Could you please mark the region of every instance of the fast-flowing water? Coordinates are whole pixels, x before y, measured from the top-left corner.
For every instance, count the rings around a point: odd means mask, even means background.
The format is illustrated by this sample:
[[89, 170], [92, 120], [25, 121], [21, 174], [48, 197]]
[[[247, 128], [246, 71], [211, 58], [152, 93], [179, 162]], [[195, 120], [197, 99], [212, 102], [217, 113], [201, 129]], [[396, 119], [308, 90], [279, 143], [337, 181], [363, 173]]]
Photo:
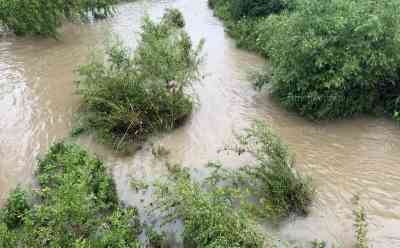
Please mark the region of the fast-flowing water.
[[[160, 144], [171, 151], [169, 159], [201, 171], [209, 160], [222, 160], [226, 166], [235, 167], [240, 165], [240, 161], [227, 155], [217, 153], [219, 149], [234, 139], [233, 130], [237, 131], [249, 125], [254, 118], [264, 119], [286, 140], [297, 156], [298, 169], [313, 178], [317, 189], [317, 195], [309, 217], [290, 219], [281, 225], [278, 235], [287, 240], [309, 241], [315, 239], [334, 241], [349, 248], [353, 241], [352, 197], [357, 194], [366, 208], [369, 218], [369, 236], [374, 247], [400, 248], [400, 129], [392, 121], [379, 118], [363, 117], [326, 123], [312, 123], [286, 111], [272, 101], [265, 92], [255, 92], [248, 79], [248, 72], [255, 68], [264, 66], [265, 61], [256, 55], [237, 49], [232, 41], [225, 33], [221, 22], [212, 16], [205, 0], [140, 1], [118, 5], [118, 15], [108, 20], [86, 25], [68, 25], [63, 28], [60, 40], [5, 37], [0, 37], [0, 196], [3, 203], [8, 192], [18, 184], [29, 185], [32, 181], [36, 157], [46, 151], [50, 143], [67, 136], [73, 124], [73, 114], [79, 106], [79, 99], [74, 93], [75, 70], [79, 64], [84, 63], [93, 48], [101, 46], [106, 38], [115, 33], [128, 45], [134, 47], [143, 17], [147, 12], [152, 18], [159, 18], [167, 6], [181, 9], [187, 21], [186, 29], [196, 43], [205, 37], [203, 72], [206, 78], [195, 86], [199, 104], [190, 121], [176, 131], [151, 139], [155, 143]], [[120, 196], [126, 203], [137, 204], [143, 199], [148, 200], [146, 194], [139, 198], [128, 185], [131, 177], [154, 179], [166, 173], [166, 167], [153, 157], [149, 144], [132, 156], [122, 158], [114, 155], [88, 138], [82, 138], [79, 142], [96, 152], [110, 163]]]

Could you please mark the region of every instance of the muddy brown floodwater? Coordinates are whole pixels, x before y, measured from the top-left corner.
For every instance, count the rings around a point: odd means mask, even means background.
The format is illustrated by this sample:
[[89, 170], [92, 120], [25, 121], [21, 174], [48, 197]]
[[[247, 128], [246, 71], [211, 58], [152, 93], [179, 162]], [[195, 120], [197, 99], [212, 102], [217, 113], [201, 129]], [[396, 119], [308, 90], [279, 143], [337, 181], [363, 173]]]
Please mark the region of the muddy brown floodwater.
[[[143, 16], [147, 13], [154, 18], [160, 17], [167, 6], [181, 9], [187, 21], [187, 30], [196, 43], [202, 38], [206, 39], [203, 71], [206, 77], [195, 86], [199, 101], [199, 105], [190, 121], [183, 127], [160, 137], [154, 137], [152, 141], [171, 150], [170, 160], [201, 171], [207, 161], [220, 159], [226, 166], [235, 167], [240, 165], [240, 160], [217, 153], [219, 149], [234, 139], [233, 132], [249, 125], [254, 118], [265, 119], [287, 142], [296, 153], [299, 170], [313, 177], [318, 191], [309, 217], [291, 219], [282, 224], [276, 234], [285, 239], [305, 242], [315, 239], [337, 242], [345, 247], [351, 247], [353, 236], [352, 197], [356, 194], [360, 195], [369, 216], [369, 234], [373, 247], [400, 248], [400, 129], [390, 120], [365, 117], [326, 123], [312, 123], [286, 111], [273, 102], [267, 94], [254, 91], [247, 77], [249, 71], [264, 66], [265, 61], [256, 55], [237, 49], [232, 41], [225, 33], [221, 22], [212, 16], [205, 0], [141, 1], [118, 5], [118, 15], [108, 20], [86, 25], [68, 25], [63, 28], [63, 35], [59, 40], [4, 37], [0, 38], [0, 196], [3, 203], [8, 192], [18, 184], [30, 185], [36, 157], [46, 151], [49, 144], [68, 135], [72, 125], [73, 114], [80, 101], [74, 93], [75, 68], [85, 61], [93, 48], [102, 46], [104, 40], [111, 34], [117, 34], [127, 45], [134, 47]], [[139, 197], [129, 188], [130, 177], [153, 179], [165, 174], [166, 168], [153, 157], [149, 144], [133, 156], [121, 158], [112, 154], [105, 148], [95, 144], [90, 138], [83, 138], [78, 141], [106, 160], [112, 168], [120, 197], [127, 203], [140, 205], [140, 198], [148, 200], [146, 195]]]

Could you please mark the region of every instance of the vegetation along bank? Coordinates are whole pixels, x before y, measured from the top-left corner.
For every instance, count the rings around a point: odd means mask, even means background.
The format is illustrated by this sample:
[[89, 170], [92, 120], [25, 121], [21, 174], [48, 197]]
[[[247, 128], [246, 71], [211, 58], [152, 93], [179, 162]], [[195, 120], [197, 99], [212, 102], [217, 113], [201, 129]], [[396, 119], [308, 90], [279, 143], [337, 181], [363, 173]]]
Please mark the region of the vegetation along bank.
[[400, 13], [400, 2], [395, 0], [376, 1], [370, 0], [334, 0], [328, 1], [306, 0], [268, 0], [264, 1], [220, 0], [209, 0], [209, 6], [214, 9], [215, 14], [225, 22], [227, 30], [237, 41], [238, 45], [258, 52], [269, 59], [273, 72], [261, 74], [255, 84], [260, 87], [268, 85], [273, 96], [285, 106], [301, 115], [314, 119], [328, 119], [348, 117], [360, 113], [385, 114], [398, 119], [400, 88], [400, 21], [398, 17]]
[[104, 18], [110, 16], [114, 13], [113, 5], [119, 1], [117, 0], [54, 0], [50, 1], [46, 0], [0, 0], [0, 23], [3, 28], [12, 32], [19, 36], [30, 35], [57, 37], [59, 35], [58, 28], [62, 26], [63, 23], [67, 21], [71, 22], [76, 21], [87, 21], [91, 18]]

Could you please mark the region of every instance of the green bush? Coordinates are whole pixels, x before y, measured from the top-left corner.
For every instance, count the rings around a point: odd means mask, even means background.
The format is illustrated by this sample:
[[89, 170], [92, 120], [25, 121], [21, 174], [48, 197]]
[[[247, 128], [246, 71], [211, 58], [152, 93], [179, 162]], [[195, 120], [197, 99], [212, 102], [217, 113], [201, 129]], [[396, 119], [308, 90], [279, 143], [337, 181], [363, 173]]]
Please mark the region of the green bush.
[[164, 14], [162, 22], [167, 23], [171, 25], [173, 25], [179, 28], [184, 28], [185, 26], [185, 21], [183, 16], [181, 12], [177, 9], [167, 9], [166, 13]]
[[3, 214], [3, 219], [8, 228], [15, 228], [23, 224], [24, 218], [27, 213], [30, 209], [30, 206], [27, 199], [27, 193], [20, 188], [18, 187], [12, 192], [11, 192], [9, 197], [7, 200]]
[[62, 24], [64, 20], [87, 19], [89, 14], [91, 14], [95, 17], [105, 17], [111, 15], [113, 12], [112, 5], [116, 3], [116, 0], [54, 0], [50, 1], [46, 0], [0, 0], [0, 23], [7, 29], [11, 30], [17, 35], [29, 35], [54, 36], [58, 35], [57, 30]]
[[329, 118], [346, 117], [358, 113], [368, 113], [374, 111], [376, 106], [383, 106], [392, 114], [398, 106], [400, 67], [400, 21], [398, 17], [400, 13], [400, 2], [395, 0], [382, 1], [362, 0], [332, 0], [328, 1], [306, 0], [298, 0], [296, 11], [275, 16], [265, 19], [263, 24], [258, 27], [259, 34], [257, 47], [261, 47], [268, 56], [273, 68], [271, 79], [273, 94], [285, 105], [295, 110], [301, 114], [313, 118]]
[[264, 18], [272, 14], [281, 12], [285, 10], [289, 10], [294, 8], [293, 0], [231, 0], [227, 1], [221, 0], [209, 0], [208, 3], [213, 10], [215, 15], [223, 20], [227, 31], [231, 37], [232, 37], [236, 40], [238, 47], [262, 53], [264, 49], [257, 47], [257, 41], [259, 33], [257, 29], [259, 24], [263, 25]]
[[174, 221], [178, 219], [183, 221], [184, 228], [183, 235], [184, 247], [218, 248], [222, 247], [243, 248], [252, 248], [263, 247], [263, 238], [254, 225], [243, 211], [235, 210], [234, 204], [225, 194], [223, 190], [204, 191], [199, 184], [193, 182], [190, 178], [184, 171], [180, 171], [173, 179], [166, 183], [159, 185], [157, 193], [157, 204], [160, 210], [167, 215], [163, 216], [167, 222]]
[[[78, 93], [83, 97], [83, 103], [80, 120], [83, 127], [88, 130], [93, 130], [98, 138], [105, 143], [113, 145], [116, 150], [124, 150], [128, 143], [142, 140], [148, 135], [158, 131], [169, 130], [179, 125], [191, 114], [193, 107], [193, 98], [188, 92], [193, 81], [199, 79], [199, 73], [198, 69], [200, 62], [199, 54], [201, 49], [201, 44], [197, 49], [193, 49], [189, 36], [181, 29], [171, 23], [170, 18], [165, 16], [160, 24], [155, 24], [146, 17], [140, 42], [133, 56], [120, 44], [111, 46], [107, 51], [107, 63], [102, 59], [94, 58], [90, 64], [81, 67], [79, 71], [81, 79], [78, 83]], [[170, 16], [172, 12], [166, 14]]]
[[314, 189], [309, 178], [302, 176], [299, 172], [295, 170], [294, 158], [287, 147], [275, 133], [264, 123], [257, 121], [250, 129], [246, 130], [245, 134], [239, 137], [239, 145], [234, 147], [229, 147], [226, 149], [236, 151], [239, 155], [246, 153], [254, 156], [255, 162], [236, 171], [227, 170], [217, 165], [211, 164], [214, 170], [207, 181], [214, 185], [221, 182], [228, 183], [234, 188], [240, 187], [241, 191], [250, 194], [246, 197], [257, 200], [252, 204], [247, 204], [247, 208], [257, 216], [274, 220], [279, 220], [292, 214], [306, 215], [314, 195]]
[[292, 213], [306, 215], [314, 194], [310, 179], [303, 176], [295, 169], [294, 157], [290, 152], [287, 146], [281, 140], [268, 126], [261, 122], [256, 122], [254, 126], [248, 130], [242, 141], [246, 149], [258, 159], [255, 165], [244, 168], [244, 174], [248, 177], [247, 183], [252, 193], [256, 196], [263, 207], [264, 215], [275, 217], [286, 217]]
[[238, 20], [244, 17], [252, 18], [270, 16], [268, 15], [279, 13], [284, 10], [288, 9], [291, 5], [292, 0], [230, 0], [230, 9], [231, 15], [234, 19]]
[[[70, 145], [62, 143], [58, 143], [50, 147], [48, 154], [44, 158], [39, 160], [36, 173], [36, 177], [39, 184], [45, 194], [41, 197], [47, 201], [52, 201], [54, 196], [57, 197], [53, 200], [58, 200], [59, 196], [52, 193], [61, 190], [73, 190], [77, 189], [76, 196], [80, 191], [83, 195], [92, 195], [94, 199], [89, 199], [99, 207], [109, 209], [116, 207], [118, 204], [115, 188], [112, 178], [107, 172], [107, 170], [102, 161], [89, 155], [85, 150], [76, 145]], [[71, 184], [79, 185], [80, 188], [70, 187]]]
[[[138, 235], [141, 231], [136, 209], [119, 207], [114, 184], [103, 163], [86, 152], [76, 145], [71, 145], [63, 143], [58, 143], [51, 147], [49, 152], [38, 164], [37, 178], [41, 189], [33, 191], [34, 201], [30, 204], [33, 206], [28, 209], [22, 193], [12, 194], [8, 201], [16, 205], [18, 210], [12, 212], [23, 212], [23, 221], [17, 218], [19, 226], [11, 226], [3, 224], [8, 220], [7, 215], [0, 220], [0, 244], [4, 247], [30, 247], [34, 248], [45, 247], [91, 247], [108, 248], [113, 247], [118, 248], [139, 247]], [[5, 210], [6, 214], [10, 206], [7, 205]]]

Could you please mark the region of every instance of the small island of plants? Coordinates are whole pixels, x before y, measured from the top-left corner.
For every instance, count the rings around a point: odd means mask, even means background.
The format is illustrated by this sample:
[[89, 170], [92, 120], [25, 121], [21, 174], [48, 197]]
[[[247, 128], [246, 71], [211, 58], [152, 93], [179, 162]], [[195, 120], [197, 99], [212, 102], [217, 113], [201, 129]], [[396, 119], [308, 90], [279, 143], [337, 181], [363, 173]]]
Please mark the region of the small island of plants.
[[200, 54], [202, 46], [202, 41], [197, 47], [193, 46], [189, 36], [183, 29], [184, 25], [184, 19], [179, 11], [171, 9], [167, 11], [160, 23], [155, 23], [148, 18], [144, 20], [143, 28], [138, 45], [133, 54], [120, 43], [113, 43], [106, 51], [106, 56], [94, 57], [89, 64], [81, 66], [79, 70], [78, 93], [83, 100], [79, 121], [81, 130], [93, 131], [98, 139], [102, 142], [113, 146], [116, 151], [125, 150], [127, 144], [141, 141], [149, 135], [159, 131], [170, 130], [178, 126], [191, 114], [194, 104], [193, 96], [190, 91], [193, 82], [200, 78], [199, 67], [201, 60]]

